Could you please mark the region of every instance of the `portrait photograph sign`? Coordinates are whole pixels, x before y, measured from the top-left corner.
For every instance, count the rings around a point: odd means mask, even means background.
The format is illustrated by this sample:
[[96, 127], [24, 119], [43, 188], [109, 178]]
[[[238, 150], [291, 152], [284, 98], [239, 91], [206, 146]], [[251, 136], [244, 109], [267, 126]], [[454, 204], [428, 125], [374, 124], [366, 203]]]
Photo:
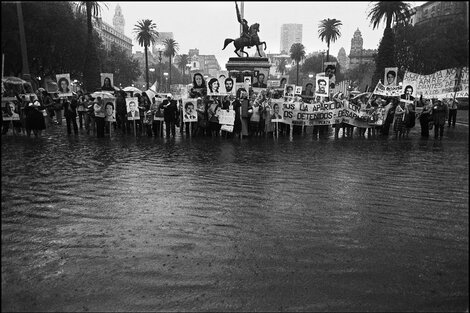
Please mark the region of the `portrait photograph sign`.
[[220, 82], [220, 86], [221, 94], [226, 95], [235, 95], [236, 93], [236, 87], [235, 85], [236, 81], [235, 79], [231, 77], [228, 77], [223, 80], [224, 81], [218, 81]]
[[326, 97], [328, 97], [329, 93], [329, 78], [326, 76], [318, 76], [317, 74], [316, 81], [316, 85], [315, 96]]
[[221, 85], [217, 77], [212, 77], [208, 79], [207, 84], [207, 95], [210, 96], [214, 96], [223, 95], [221, 92]]
[[280, 77], [279, 89], [284, 90], [289, 80], [289, 76], [287, 75], [283, 76]]
[[15, 103], [12, 101], [10, 101], [2, 99], [1, 106], [2, 116], [2, 120], [5, 121], [11, 121], [20, 120], [20, 117], [18, 113], [17, 114], [17, 109]]
[[197, 122], [198, 115], [197, 114], [197, 106], [198, 104], [196, 99], [184, 99], [182, 100], [183, 104], [183, 110], [184, 108], [183, 115], [183, 122]]
[[115, 122], [116, 120], [115, 107], [115, 103], [116, 99], [114, 98], [105, 98], [104, 97], [103, 102], [105, 105], [105, 121], [108, 122]]
[[297, 86], [296, 85], [294, 94], [297, 95], [301, 95], [302, 93], [302, 86]]
[[252, 87], [252, 81], [251, 76], [244, 76], [243, 78], [243, 82], [245, 86], [245, 89], [248, 90], [249, 90], [250, 87]]
[[56, 79], [58, 87], [58, 93], [59, 97], [63, 97], [72, 96], [72, 91], [70, 78], [70, 74], [56, 74]]
[[294, 94], [296, 86], [295, 84], [288, 84], [290, 85], [285, 85], [284, 90], [283, 96], [286, 97], [294, 97]]
[[337, 62], [324, 62], [324, 76], [325, 76], [329, 78], [329, 82], [328, 85], [330, 90], [333, 90], [335, 87], [336, 80], [336, 76]]
[[396, 86], [398, 85], [397, 80], [398, 67], [387, 67], [386, 69], [385, 67], [384, 82], [384, 86]]
[[114, 91], [114, 88], [113, 73], [100, 73], [101, 85], [101, 90], [112, 91]]
[[314, 96], [314, 90], [315, 82], [313, 79], [311, 80], [304, 81], [304, 85], [302, 89], [302, 94], [301, 92], [302, 97], [311, 98], [315, 97]]
[[126, 98], [126, 106], [127, 116], [127, 120], [140, 120], [140, 118], [138, 106], [138, 99], [137, 97], [134, 97], [130, 98]]

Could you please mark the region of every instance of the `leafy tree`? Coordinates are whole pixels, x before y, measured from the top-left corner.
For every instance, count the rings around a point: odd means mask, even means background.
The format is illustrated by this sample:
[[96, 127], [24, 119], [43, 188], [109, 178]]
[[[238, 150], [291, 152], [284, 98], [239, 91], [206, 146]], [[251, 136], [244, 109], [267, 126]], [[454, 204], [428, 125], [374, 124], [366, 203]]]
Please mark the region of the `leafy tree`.
[[176, 54], [178, 51], [178, 43], [173, 39], [169, 38], [164, 41], [165, 47], [164, 55], [168, 57], [169, 57], [169, 84], [171, 87], [172, 79], [172, 64], [171, 66], [172, 59]]
[[[83, 67], [83, 79], [85, 90], [90, 91], [98, 89], [100, 87], [99, 68], [99, 61], [98, 57], [97, 44], [94, 40], [93, 32], [93, 28], [92, 17], [99, 17], [101, 13], [101, 6], [98, 1], [81, 1], [76, 4], [79, 13], [85, 10], [86, 14], [87, 28], [87, 41], [85, 55], [85, 61]], [[59, 23], [54, 25], [60, 25]]]
[[149, 86], [148, 61], [148, 47], [152, 44], [154, 44], [159, 35], [156, 29], [156, 25], [153, 21], [149, 19], [138, 21], [138, 22], [134, 27], [134, 31], [136, 35], [136, 38], [140, 46], [144, 46], [145, 60], [146, 87], [148, 90]]
[[282, 74], [283, 76], [286, 70], [287, 60], [286, 58], [285, 58], [281, 58], [279, 61], [279, 62], [277, 66], [277, 71]]
[[183, 55], [180, 55], [177, 61], [178, 67], [182, 72], [183, 74], [183, 78], [185, 75], [185, 73], [187, 65], [188, 64], [190, 63], [189, 55], [185, 54], [181, 54]]
[[406, 22], [411, 15], [410, 6], [404, 2], [400, 1], [378, 1], [369, 12], [368, 17], [374, 29], [378, 27], [383, 20], [386, 24], [383, 37], [379, 45], [378, 53], [376, 59], [376, 67], [372, 82], [376, 84], [380, 78], [384, 76], [384, 68], [395, 65], [394, 39], [394, 35], [392, 29], [392, 22]]
[[130, 56], [122, 49], [120, 47], [113, 43], [110, 50], [103, 59], [102, 68], [102, 72], [114, 74], [114, 84], [117, 88], [121, 84], [123, 87], [131, 85], [135, 81], [136, 81], [141, 74], [141, 71], [139, 61], [134, 59]]
[[335, 42], [341, 35], [339, 28], [342, 24], [340, 20], [334, 19], [329, 19], [329, 18], [321, 21], [319, 27], [318, 33], [319, 37], [322, 41], [326, 41], [327, 45], [327, 56], [326, 60], [328, 63], [329, 59], [330, 42]]
[[306, 54], [304, 45], [300, 43], [295, 43], [291, 46], [290, 51], [290, 55], [291, 59], [295, 60], [297, 67], [296, 85], [299, 81], [299, 65], [300, 61], [304, 58]]

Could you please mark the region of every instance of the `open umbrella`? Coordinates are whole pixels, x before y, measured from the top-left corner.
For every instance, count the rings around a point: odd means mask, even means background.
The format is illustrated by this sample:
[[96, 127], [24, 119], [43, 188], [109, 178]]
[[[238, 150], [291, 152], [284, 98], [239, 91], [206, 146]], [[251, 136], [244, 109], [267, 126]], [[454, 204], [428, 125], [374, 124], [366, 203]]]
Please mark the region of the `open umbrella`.
[[115, 98], [115, 96], [109, 92], [103, 91], [97, 91], [93, 93], [92, 92], [91, 97], [95, 98], [99, 97], [103, 99], [104, 98]]
[[137, 88], [132, 86], [127, 86], [129, 87], [125, 87], [123, 90], [126, 92], [142, 93], [142, 91]]

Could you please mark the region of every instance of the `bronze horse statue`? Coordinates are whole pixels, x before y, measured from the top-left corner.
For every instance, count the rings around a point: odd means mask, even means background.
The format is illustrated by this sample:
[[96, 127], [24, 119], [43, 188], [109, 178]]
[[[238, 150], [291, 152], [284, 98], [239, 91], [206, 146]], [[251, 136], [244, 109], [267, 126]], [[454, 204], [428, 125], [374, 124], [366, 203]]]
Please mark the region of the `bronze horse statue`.
[[244, 53], [248, 58], [249, 54], [243, 50], [246, 47], [250, 48], [255, 45], [258, 53], [260, 57], [262, 56], [259, 50], [259, 45], [264, 44], [264, 48], [266, 51], [266, 42], [261, 42], [258, 35], [259, 29], [259, 23], [254, 23], [256, 24], [251, 25], [249, 29], [249, 33], [251, 38], [241, 37], [234, 40], [229, 38], [225, 39], [223, 50], [227, 47], [227, 45], [233, 42], [236, 49], [234, 52], [240, 57], [239, 51]]

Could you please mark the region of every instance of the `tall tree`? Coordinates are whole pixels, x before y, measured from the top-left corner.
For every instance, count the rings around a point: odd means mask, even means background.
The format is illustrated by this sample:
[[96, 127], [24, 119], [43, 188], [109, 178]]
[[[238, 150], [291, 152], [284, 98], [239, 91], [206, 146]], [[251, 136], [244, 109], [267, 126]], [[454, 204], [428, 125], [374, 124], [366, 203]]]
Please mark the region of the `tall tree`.
[[298, 85], [299, 81], [299, 65], [300, 61], [304, 58], [306, 54], [304, 45], [300, 43], [295, 43], [291, 46], [290, 51], [290, 55], [291, 59], [295, 60], [297, 67], [297, 72], [296, 85]]
[[[101, 6], [98, 1], [79, 1], [77, 4], [78, 12], [85, 10], [87, 19], [87, 28], [88, 32], [84, 66], [83, 69], [83, 76], [84, 86], [87, 91], [91, 91], [94, 90], [100, 86], [99, 69], [99, 62], [97, 50], [96, 45], [93, 39], [93, 28], [92, 17], [99, 17], [101, 13]], [[104, 4], [106, 8], [108, 7]]]
[[148, 47], [152, 44], [154, 44], [159, 35], [156, 29], [156, 25], [153, 21], [149, 19], [145, 19], [137, 22], [137, 23], [134, 27], [134, 33], [136, 34], [136, 38], [140, 46], [144, 46], [145, 60], [146, 87], [147, 90], [150, 87], [149, 82], [149, 78], [148, 55]]
[[122, 87], [129, 86], [135, 81], [136, 81], [141, 74], [141, 70], [140, 66], [139, 61], [135, 59], [130, 55], [127, 54], [124, 50], [114, 43], [113, 43], [109, 52], [106, 53], [102, 58], [102, 72], [107, 73], [114, 73], [114, 86], [118, 87], [121, 85]]
[[178, 66], [178, 68], [182, 71], [183, 75], [183, 79], [185, 77], [185, 73], [187, 65], [188, 64], [190, 63], [189, 55], [187, 54], [183, 54], [181, 55], [180, 55], [177, 62]]
[[376, 60], [376, 67], [372, 83], [376, 84], [380, 78], [384, 76], [384, 71], [385, 67], [394, 66], [395, 64], [394, 52], [395, 44], [394, 35], [392, 29], [392, 24], [399, 22], [407, 21], [411, 14], [410, 6], [404, 2], [400, 1], [378, 1], [368, 13], [368, 17], [373, 27], [373, 29], [378, 28], [381, 22], [385, 22], [386, 26], [382, 39], [380, 43]]
[[164, 41], [165, 47], [164, 55], [168, 57], [169, 57], [169, 86], [171, 86], [172, 78], [172, 65], [171, 67], [172, 58], [175, 56], [179, 49], [178, 44], [174, 39], [169, 38]]
[[284, 74], [286, 70], [287, 60], [286, 58], [281, 58], [279, 61], [279, 62], [277, 66], [277, 71], [281, 73], [281, 75], [285, 75]]
[[318, 32], [319, 37], [322, 41], [326, 41], [327, 45], [327, 63], [329, 60], [329, 56], [330, 44], [331, 42], [335, 42], [341, 35], [339, 27], [343, 24], [342, 23], [341, 21], [336, 19], [332, 19], [328, 18], [321, 21], [320, 22]]

